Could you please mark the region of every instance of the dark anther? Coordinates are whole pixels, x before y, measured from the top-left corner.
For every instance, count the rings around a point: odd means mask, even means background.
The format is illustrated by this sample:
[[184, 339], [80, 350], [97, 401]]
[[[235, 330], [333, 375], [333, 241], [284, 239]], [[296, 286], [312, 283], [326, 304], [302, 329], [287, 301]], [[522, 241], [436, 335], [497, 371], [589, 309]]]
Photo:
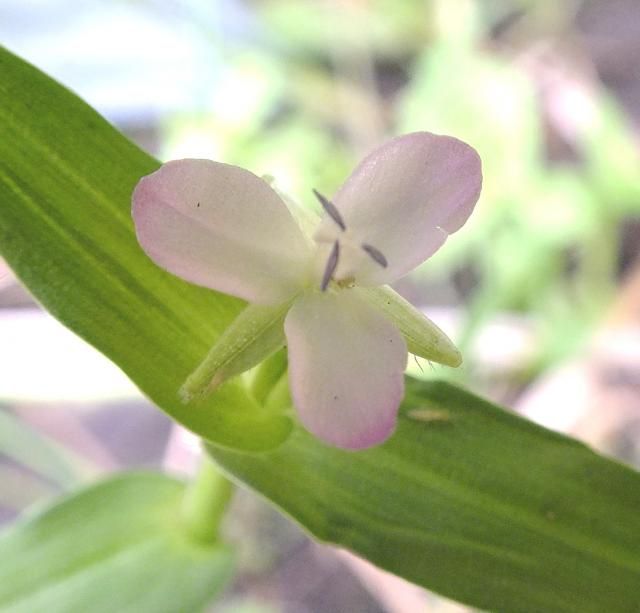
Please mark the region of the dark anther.
[[323, 276], [321, 284], [321, 292], [326, 290], [333, 275], [337, 267], [339, 258], [339, 252], [340, 250], [338, 241], [335, 241], [327, 262]]
[[376, 248], [371, 245], [367, 244], [362, 244], [362, 249], [378, 264], [385, 269], [388, 265], [386, 257]]
[[197, 202], [197, 206], [199, 209], [200, 205], [200, 202]]
[[313, 189], [312, 191], [322, 206], [325, 211], [340, 228], [343, 232], [347, 229], [344, 221], [340, 213], [333, 203], [317, 191], [318, 190]]

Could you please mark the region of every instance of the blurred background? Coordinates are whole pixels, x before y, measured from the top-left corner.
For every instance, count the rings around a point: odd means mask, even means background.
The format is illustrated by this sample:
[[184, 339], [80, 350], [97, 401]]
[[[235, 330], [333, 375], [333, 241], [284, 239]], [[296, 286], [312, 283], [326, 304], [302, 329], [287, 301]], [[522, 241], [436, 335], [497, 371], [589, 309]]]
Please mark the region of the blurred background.
[[[568, 433], [625, 462], [640, 466], [640, 9], [638, 0], [257, 0], [82, 0], [0, 0], [0, 41], [78, 93], [132, 139], [161, 159], [208, 156], [273, 176], [278, 187], [307, 206], [313, 206], [311, 188], [332, 195], [362, 155], [391, 135], [418, 130], [454, 135], [474, 145], [483, 159], [485, 180], [482, 198], [471, 220], [427, 263], [397, 285], [398, 291], [422, 308], [457, 341], [465, 356], [464, 368], [453, 370], [416, 362], [410, 368], [417, 377], [445, 377], [502, 403], [544, 425]], [[117, 368], [42, 312], [0, 260], [0, 521], [10, 521], [22, 510], [108, 472], [139, 466], [189, 471], [190, 442], [140, 396]], [[252, 494], [240, 494], [227, 530], [242, 552], [239, 576], [213, 611], [267, 613], [460, 611], [464, 609], [382, 574], [335, 550], [310, 543], [303, 533]]]

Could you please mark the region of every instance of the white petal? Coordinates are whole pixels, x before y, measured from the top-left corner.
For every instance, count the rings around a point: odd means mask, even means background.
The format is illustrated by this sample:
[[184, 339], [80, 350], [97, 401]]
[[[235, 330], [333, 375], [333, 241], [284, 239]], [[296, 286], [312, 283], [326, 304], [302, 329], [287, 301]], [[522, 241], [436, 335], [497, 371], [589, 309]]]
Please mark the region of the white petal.
[[330, 444], [347, 449], [360, 449], [381, 443], [391, 434], [395, 426], [398, 408], [404, 393], [404, 374], [407, 358], [407, 350], [404, 340], [398, 331], [385, 317], [350, 290], [343, 290], [336, 293], [308, 292], [296, 301], [285, 321], [285, 332], [288, 343], [289, 365], [289, 379], [293, 401], [303, 424], [311, 433]]
[[[354, 273], [359, 285], [378, 285], [388, 283], [407, 273], [433, 254], [445, 241], [448, 235], [458, 230], [468, 218], [479, 196], [482, 181], [480, 157], [472, 147], [455, 138], [422, 132], [398, 137], [387, 142], [364, 159], [338, 192], [333, 200], [348, 227], [344, 237], [355, 249], [346, 250], [336, 274], [336, 278], [345, 278]], [[361, 248], [362, 244], [370, 245], [383, 254], [388, 263], [387, 267], [381, 266]], [[324, 219], [318, 235], [323, 236], [329, 228], [339, 238], [340, 232], [331, 219]]]
[[169, 162], [139, 182], [133, 194], [133, 215], [139, 242], [148, 255], [161, 267], [188, 281], [258, 303], [278, 303], [292, 296], [301, 286], [308, 271], [310, 247], [284, 203], [266, 182], [244, 169], [208, 160], [189, 159]]

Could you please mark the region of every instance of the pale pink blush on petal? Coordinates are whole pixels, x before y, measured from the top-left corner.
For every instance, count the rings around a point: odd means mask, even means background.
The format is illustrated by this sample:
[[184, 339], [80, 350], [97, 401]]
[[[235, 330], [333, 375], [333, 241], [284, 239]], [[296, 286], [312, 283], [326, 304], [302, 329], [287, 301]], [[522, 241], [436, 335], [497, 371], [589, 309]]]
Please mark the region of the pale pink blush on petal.
[[289, 363], [289, 378], [293, 401], [303, 425], [314, 435], [333, 446], [354, 450], [366, 448], [382, 443], [394, 431], [399, 406], [404, 394], [404, 374], [407, 358], [406, 344], [398, 331], [385, 317], [350, 290], [343, 290], [336, 293], [307, 292], [294, 304], [285, 321], [285, 331], [288, 343]]
[[244, 169], [211, 161], [193, 159], [168, 162], [157, 171], [141, 179], [134, 192], [132, 213], [139, 243], [154, 262], [174, 274], [190, 282], [230, 294], [256, 303], [275, 303], [288, 299], [301, 288], [307, 273], [312, 250], [284, 203], [266, 182]]
[[[371, 153], [361, 162], [332, 200], [344, 219], [352, 242], [372, 245], [384, 255], [389, 264], [386, 268], [378, 265], [364, 252], [355, 252], [356, 261], [343, 260], [337, 272], [338, 279], [342, 276], [342, 270], [356, 270], [356, 283], [363, 285], [376, 285], [387, 284], [406, 274], [433, 254], [446, 240], [449, 234], [456, 232], [467, 220], [479, 198], [482, 182], [481, 161], [476, 151], [464, 142], [452, 137], [420, 132], [393, 138]], [[332, 227], [332, 220], [325, 219], [319, 232]]]

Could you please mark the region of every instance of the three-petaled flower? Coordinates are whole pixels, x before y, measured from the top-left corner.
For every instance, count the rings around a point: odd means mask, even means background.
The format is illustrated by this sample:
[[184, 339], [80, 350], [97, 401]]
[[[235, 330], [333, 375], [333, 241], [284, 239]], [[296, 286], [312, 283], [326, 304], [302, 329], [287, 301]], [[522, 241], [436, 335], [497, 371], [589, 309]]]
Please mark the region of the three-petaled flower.
[[409, 351], [435, 361], [455, 366], [462, 360], [456, 348], [438, 328], [388, 287], [376, 288], [400, 278], [428, 258], [467, 220], [478, 198], [482, 180], [480, 159], [474, 149], [455, 138], [423, 132], [393, 138], [365, 158], [331, 200], [315, 192], [326, 213], [311, 236], [304, 232], [278, 194], [264, 180], [239, 167], [200, 159], [173, 160], [140, 181], [133, 195], [133, 216], [140, 245], [158, 265], [190, 282], [242, 298], [250, 303], [187, 383], [182, 394], [189, 397], [251, 367], [287, 343], [289, 359], [289, 382], [293, 403], [305, 428], [326, 442], [343, 448], [358, 449], [378, 444], [392, 433], [404, 391], [404, 372]]

